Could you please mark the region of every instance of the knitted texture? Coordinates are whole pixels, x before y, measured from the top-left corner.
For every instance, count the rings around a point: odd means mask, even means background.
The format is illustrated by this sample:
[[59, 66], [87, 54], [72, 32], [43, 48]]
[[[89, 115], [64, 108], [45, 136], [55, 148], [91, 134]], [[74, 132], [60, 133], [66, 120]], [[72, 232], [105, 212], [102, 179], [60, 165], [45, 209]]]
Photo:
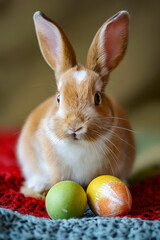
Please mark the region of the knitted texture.
[[19, 239], [22, 240], [31, 240], [35, 239], [40, 240], [47, 240], [51, 239], [56, 240], [62, 240], [66, 239], [73, 240], [128, 240], [160, 240], [160, 221], [154, 220], [156, 221], [143, 220], [136, 218], [130, 218], [126, 217], [122, 218], [117, 217], [113, 218], [93, 217], [84, 217], [80, 219], [76, 219], [72, 218], [67, 220], [52, 220], [45, 218], [38, 218], [33, 216], [27, 215], [22, 215], [16, 212], [10, 211], [12, 210], [0, 209], [0, 239], [11, 240]]
[[[28, 214], [33, 215], [37, 217], [43, 217], [48, 218], [48, 215], [45, 209], [45, 202], [31, 197], [24, 197], [24, 195], [19, 192], [20, 187], [23, 181], [23, 178], [20, 171], [19, 167], [17, 163], [15, 152], [15, 148], [18, 136], [18, 134], [12, 133], [1, 133], [0, 136], [0, 207], [13, 210], [23, 214]], [[130, 188], [133, 199], [133, 205], [130, 213], [127, 215], [128, 217], [145, 219], [152, 220], [160, 220], [160, 176], [158, 176], [153, 178], [142, 181]], [[94, 216], [94, 214], [90, 212], [90, 216]]]

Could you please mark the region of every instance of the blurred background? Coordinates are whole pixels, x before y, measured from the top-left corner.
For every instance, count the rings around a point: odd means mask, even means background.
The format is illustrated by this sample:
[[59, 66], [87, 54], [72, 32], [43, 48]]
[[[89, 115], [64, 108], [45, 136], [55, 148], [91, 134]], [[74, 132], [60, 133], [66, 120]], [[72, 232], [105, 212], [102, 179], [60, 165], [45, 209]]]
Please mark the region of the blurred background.
[[160, 163], [160, 1], [138, 0], [114, 0], [110, 1], [106, 0], [83, 0], [79, 1], [71, 0], [29, 0], [25, 1], [19, 0], [0, 0], [0, 28], [1, 32], [0, 37], [0, 128], [14, 129], [21, 128], [26, 118], [33, 108], [34, 108], [45, 99], [53, 94], [56, 90], [54, 73], [45, 62], [40, 52], [36, 36], [32, 17], [35, 11], [40, 10], [60, 25], [68, 37], [74, 48], [79, 62], [85, 63], [87, 52], [91, 42], [96, 32], [103, 23], [110, 17], [120, 10], [128, 10], [131, 16], [130, 31], [130, 36], [128, 50], [125, 57], [118, 67], [112, 72], [106, 91], [115, 97], [120, 104], [124, 107], [131, 121], [135, 133], [137, 149], [137, 157], [134, 172], [154, 164], [155, 170]]

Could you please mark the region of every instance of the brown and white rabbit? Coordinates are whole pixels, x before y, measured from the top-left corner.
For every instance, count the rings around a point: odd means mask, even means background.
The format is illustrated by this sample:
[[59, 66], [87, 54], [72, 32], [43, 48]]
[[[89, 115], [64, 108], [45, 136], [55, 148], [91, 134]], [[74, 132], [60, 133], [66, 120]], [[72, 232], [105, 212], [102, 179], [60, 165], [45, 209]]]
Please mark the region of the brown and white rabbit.
[[128, 43], [129, 21], [129, 14], [125, 11], [121, 11], [105, 22], [96, 34], [90, 47], [85, 67], [77, 63], [74, 51], [66, 36], [58, 25], [49, 19], [41, 12], [34, 13], [34, 20], [37, 37], [42, 54], [48, 64], [55, 72], [58, 91], [54, 96], [48, 99], [37, 107], [29, 116], [23, 128], [18, 142], [17, 151], [19, 161], [25, 181], [21, 191], [26, 195], [42, 198], [44, 193], [51, 188], [52, 185], [62, 180], [72, 180], [77, 182], [86, 187], [92, 179], [100, 175], [109, 174], [116, 176], [122, 179], [126, 179], [131, 171], [135, 155], [133, 134], [127, 117], [123, 110], [111, 97], [106, 95], [104, 91], [110, 72], [117, 66], [124, 55]]

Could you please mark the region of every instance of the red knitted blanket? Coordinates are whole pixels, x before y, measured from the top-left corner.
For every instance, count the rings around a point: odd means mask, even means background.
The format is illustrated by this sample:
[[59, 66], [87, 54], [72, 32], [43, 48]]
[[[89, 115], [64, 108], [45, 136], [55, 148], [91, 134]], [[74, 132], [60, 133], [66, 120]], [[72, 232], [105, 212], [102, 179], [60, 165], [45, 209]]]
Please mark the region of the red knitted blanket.
[[[47, 213], [45, 209], [45, 205], [44, 201], [38, 200], [34, 198], [30, 197], [25, 197], [21, 194], [19, 190], [23, 180], [20, 169], [17, 163], [15, 152], [15, 148], [18, 136], [18, 134], [12, 132], [6, 133], [1, 132], [0, 135], [0, 207], [13, 210], [23, 214], [28, 214], [33, 215], [39, 217], [48, 217]], [[127, 217], [131, 217], [152, 220], [160, 220], [160, 175], [153, 178], [144, 180], [136, 184], [130, 188], [133, 199], [133, 205], [131, 210]]]

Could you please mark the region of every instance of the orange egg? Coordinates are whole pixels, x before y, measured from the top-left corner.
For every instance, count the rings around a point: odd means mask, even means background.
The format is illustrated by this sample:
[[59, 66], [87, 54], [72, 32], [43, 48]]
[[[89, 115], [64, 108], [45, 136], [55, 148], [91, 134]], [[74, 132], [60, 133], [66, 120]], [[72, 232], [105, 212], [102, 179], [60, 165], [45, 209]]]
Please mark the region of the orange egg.
[[112, 217], [116, 216], [125, 215], [129, 212], [132, 206], [132, 197], [130, 192], [127, 186], [119, 179], [115, 177], [108, 175], [104, 175], [96, 178], [92, 180], [90, 184], [88, 185], [87, 192], [86, 190], [89, 205], [93, 212], [97, 215], [104, 217]]

